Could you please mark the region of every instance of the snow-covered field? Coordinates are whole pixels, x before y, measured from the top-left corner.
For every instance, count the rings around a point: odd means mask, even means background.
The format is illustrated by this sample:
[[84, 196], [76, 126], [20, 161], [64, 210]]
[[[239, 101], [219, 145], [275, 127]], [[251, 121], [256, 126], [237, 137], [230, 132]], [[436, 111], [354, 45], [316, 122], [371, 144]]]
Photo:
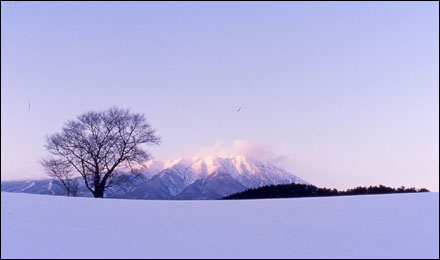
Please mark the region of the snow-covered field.
[[230, 201], [156, 201], [74, 198], [1, 192], [1, 258], [8, 258], [287, 258], [439, 258], [439, 193], [380, 195], [321, 198], [305, 198], [270, 200]]

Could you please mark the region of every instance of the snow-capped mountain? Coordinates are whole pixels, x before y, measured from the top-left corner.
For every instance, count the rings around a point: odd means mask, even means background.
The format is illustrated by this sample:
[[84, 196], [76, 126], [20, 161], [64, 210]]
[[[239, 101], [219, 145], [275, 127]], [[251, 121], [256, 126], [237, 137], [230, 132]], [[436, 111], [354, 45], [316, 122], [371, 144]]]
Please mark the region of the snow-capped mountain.
[[286, 171], [279, 168], [270, 163], [259, 162], [245, 156], [238, 155], [234, 156], [215, 156], [199, 157], [191, 159], [180, 159], [173, 162], [168, 167], [154, 175], [152, 178], [140, 185], [132, 191], [125, 194], [124, 197], [128, 198], [143, 199], [215, 199], [248, 189], [269, 185], [296, 183], [308, 184], [309, 183]]
[[[309, 183], [280, 168], [277, 167], [270, 163], [257, 161], [242, 155], [237, 155], [233, 156], [213, 156], [179, 159], [172, 162], [149, 162], [144, 165], [146, 167], [139, 169], [145, 177], [134, 185], [124, 189], [116, 187], [106, 190], [105, 197], [140, 199], [216, 199], [251, 188], [269, 185], [296, 183], [309, 184]], [[44, 181], [25, 182], [2, 182], [2, 191], [7, 191], [24, 192], [46, 194], [62, 194], [62, 189], [55, 189], [53, 183], [49, 180]], [[82, 187], [79, 194], [81, 196], [91, 196], [87, 190]]]

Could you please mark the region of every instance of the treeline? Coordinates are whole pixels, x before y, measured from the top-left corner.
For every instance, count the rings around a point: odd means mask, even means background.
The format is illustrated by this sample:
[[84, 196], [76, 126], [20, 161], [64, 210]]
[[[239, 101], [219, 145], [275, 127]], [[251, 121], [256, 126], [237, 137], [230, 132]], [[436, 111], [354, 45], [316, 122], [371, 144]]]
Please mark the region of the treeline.
[[382, 185], [378, 186], [358, 187], [339, 192], [337, 189], [321, 188], [312, 185], [298, 184], [291, 183], [293, 184], [286, 184], [265, 186], [244, 191], [224, 197], [223, 200], [244, 199], [254, 199], [277, 198], [313, 197], [330, 196], [358, 195], [377, 194], [403, 193], [424, 192], [429, 192], [429, 190], [424, 188], [419, 189], [413, 188], [405, 188], [404, 186], [397, 188], [386, 187]]

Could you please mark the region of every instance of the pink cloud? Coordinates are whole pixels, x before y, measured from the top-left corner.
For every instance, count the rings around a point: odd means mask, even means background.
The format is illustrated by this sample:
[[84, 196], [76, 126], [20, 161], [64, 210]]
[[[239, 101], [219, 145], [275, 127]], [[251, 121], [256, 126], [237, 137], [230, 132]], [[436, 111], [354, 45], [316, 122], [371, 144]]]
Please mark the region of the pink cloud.
[[256, 160], [261, 161], [270, 162], [278, 165], [284, 163], [288, 158], [284, 155], [280, 155], [273, 151], [273, 147], [271, 145], [259, 143], [259, 142], [243, 140], [234, 140], [232, 146], [227, 146], [221, 141], [216, 141], [212, 146], [204, 147], [200, 147], [192, 156], [224, 156], [243, 155]]

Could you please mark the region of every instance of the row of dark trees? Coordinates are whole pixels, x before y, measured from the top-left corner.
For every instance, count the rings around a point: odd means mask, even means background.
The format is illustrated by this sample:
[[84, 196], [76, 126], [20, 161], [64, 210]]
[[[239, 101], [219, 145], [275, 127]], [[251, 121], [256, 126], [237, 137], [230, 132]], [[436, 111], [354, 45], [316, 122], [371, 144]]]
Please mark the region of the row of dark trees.
[[330, 196], [356, 195], [379, 194], [400, 193], [423, 192], [428, 192], [430, 191], [422, 187], [421, 189], [400, 187], [396, 188], [387, 187], [382, 185], [378, 186], [358, 187], [339, 192], [337, 189], [320, 188], [313, 185], [297, 184], [291, 183], [293, 184], [286, 184], [265, 186], [258, 188], [251, 189], [224, 197], [223, 200], [244, 199], [254, 199], [277, 198], [313, 197]]

